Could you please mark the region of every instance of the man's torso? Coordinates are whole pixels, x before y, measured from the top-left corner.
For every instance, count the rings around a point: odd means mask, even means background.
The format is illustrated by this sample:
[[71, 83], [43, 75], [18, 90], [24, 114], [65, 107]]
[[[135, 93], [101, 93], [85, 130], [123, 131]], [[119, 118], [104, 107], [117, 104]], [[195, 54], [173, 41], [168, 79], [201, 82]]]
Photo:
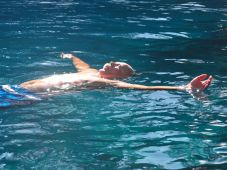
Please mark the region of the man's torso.
[[58, 90], [62, 90], [67, 91], [65, 90], [70, 90], [79, 89], [77, 90], [88, 88], [102, 88], [106, 86], [106, 81], [108, 81], [108, 80], [100, 78], [97, 74], [93, 73], [72, 73], [70, 74], [66, 74], [54, 75], [46, 78], [34, 80], [29, 81], [21, 84], [20, 86], [31, 91], [36, 92], [46, 92], [44, 91], [50, 92]]

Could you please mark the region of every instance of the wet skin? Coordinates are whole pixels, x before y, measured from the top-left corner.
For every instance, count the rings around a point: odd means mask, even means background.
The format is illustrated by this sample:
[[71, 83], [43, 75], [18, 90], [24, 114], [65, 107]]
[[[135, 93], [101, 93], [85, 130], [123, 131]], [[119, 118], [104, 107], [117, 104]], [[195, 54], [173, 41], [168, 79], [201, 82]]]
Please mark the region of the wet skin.
[[78, 72], [74, 73], [54, 75], [41, 79], [33, 80], [22, 83], [20, 86], [33, 92], [51, 92], [56, 90], [60, 90], [65, 91], [69, 90], [92, 89], [109, 87], [122, 88], [140, 90], [179, 90], [202, 91], [206, 89], [210, 85], [212, 81], [212, 76], [207, 77], [207, 74], [203, 74], [199, 76], [194, 78], [190, 83], [184, 86], [146, 86], [137, 84], [133, 84], [127, 83], [123, 81], [117, 80], [115, 79], [120, 79], [129, 77], [133, 75], [134, 71], [131, 66], [126, 63], [120, 62], [111, 62], [104, 65], [102, 69], [98, 70], [90, 67], [91, 66], [79, 58], [71, 54], [62, 54], [61, 57], [64, 58], [71, 59], [74, 65]]

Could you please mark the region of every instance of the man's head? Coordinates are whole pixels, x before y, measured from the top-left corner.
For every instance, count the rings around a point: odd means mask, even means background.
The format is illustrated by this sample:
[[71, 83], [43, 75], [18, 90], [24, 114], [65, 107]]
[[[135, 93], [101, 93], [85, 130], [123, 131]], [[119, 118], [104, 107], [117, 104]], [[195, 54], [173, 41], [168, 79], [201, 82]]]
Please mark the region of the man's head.
[[132, 76], [135, 72], [132, 67], [128, 64], [123, 62], [109, 62], [111, 63], [106, 63], [103, 67], [103, 68], [99, 70], [99, 73], [100, 77], [109, 79], [120, 78], [126, 78]]

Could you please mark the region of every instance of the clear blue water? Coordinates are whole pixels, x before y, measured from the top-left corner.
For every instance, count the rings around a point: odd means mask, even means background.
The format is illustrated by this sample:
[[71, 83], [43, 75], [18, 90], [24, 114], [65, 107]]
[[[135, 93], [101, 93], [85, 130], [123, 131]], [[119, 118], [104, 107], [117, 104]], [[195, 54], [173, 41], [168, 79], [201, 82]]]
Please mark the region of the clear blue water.
[[64, 0], [55, 1], [27, 0], [1, 0], [0, 5], [0, 84], [17, 84], [29, 80], [65, 72], [75, 72], [71, 62], [58, 58], [61, 51], [75, 53], [96, 68], [100, 68], [107, 61], [124, 61], [130, 63], [140, 74], [125, 81], [129, 82], [148, 85], [180, 85], [185, 84], [195, 76], [204, 73], [212, 74], [214, 78], [213, 84], [205, 93], [202, 99], [198, 100], [183, 92], [153, 91], [138, 91], [113, 89], [86, 91], [54, 97], [31, 105], [16, 107], [0, 110], [0, 169], [146, 169], [227, 169], [227, 54], [227, 26], [226, 21], [227, 17], [226, 2], [222, 0], [197, 0], [189, 1], [165, 0], [143, 1], [127, 0], [107, 0], [103, 1], [93, 0], [86, 1]]

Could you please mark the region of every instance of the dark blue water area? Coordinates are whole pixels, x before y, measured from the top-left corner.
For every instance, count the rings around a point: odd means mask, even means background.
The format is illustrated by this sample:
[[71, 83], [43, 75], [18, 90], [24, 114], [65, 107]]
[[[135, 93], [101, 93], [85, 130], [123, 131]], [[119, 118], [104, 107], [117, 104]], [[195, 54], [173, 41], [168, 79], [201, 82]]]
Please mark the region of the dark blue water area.
[[200, 97], [194, 97], [186, 92], [154, 91], [139, 91], [115, 89], [89, 90], [56, 96], [29, 105], [17, 106], [0, 110], [0, 169], [129, 169], [206, 169], [210, 170], [221, 169], [227, 169], [227, 54], [227, 17], [226, 0], [195, 0], [191, 1], [181, 0], [144, 0], [138, 1], [132, 0], [90, 0], [86, 1], [78, 0], [47, 0], [1, 0], [0, 5], [0, 84], [19, 84], [28, 80], [42, 78], [49, 75], [73, 72], [75, 71], [70, 61], [61, 59], [58, 55], [62, 52], [72, 52], [86, 61], [94, 68], [101, 68], [104, 63], [110, 61], [123, 61], [132, 65], [139, 74], [124, 81], [131, 83], [150, 85], [184, 85], [197, 75], [204, 73], [213, 75], [214, 79], [212, 84], [206, 92]]

